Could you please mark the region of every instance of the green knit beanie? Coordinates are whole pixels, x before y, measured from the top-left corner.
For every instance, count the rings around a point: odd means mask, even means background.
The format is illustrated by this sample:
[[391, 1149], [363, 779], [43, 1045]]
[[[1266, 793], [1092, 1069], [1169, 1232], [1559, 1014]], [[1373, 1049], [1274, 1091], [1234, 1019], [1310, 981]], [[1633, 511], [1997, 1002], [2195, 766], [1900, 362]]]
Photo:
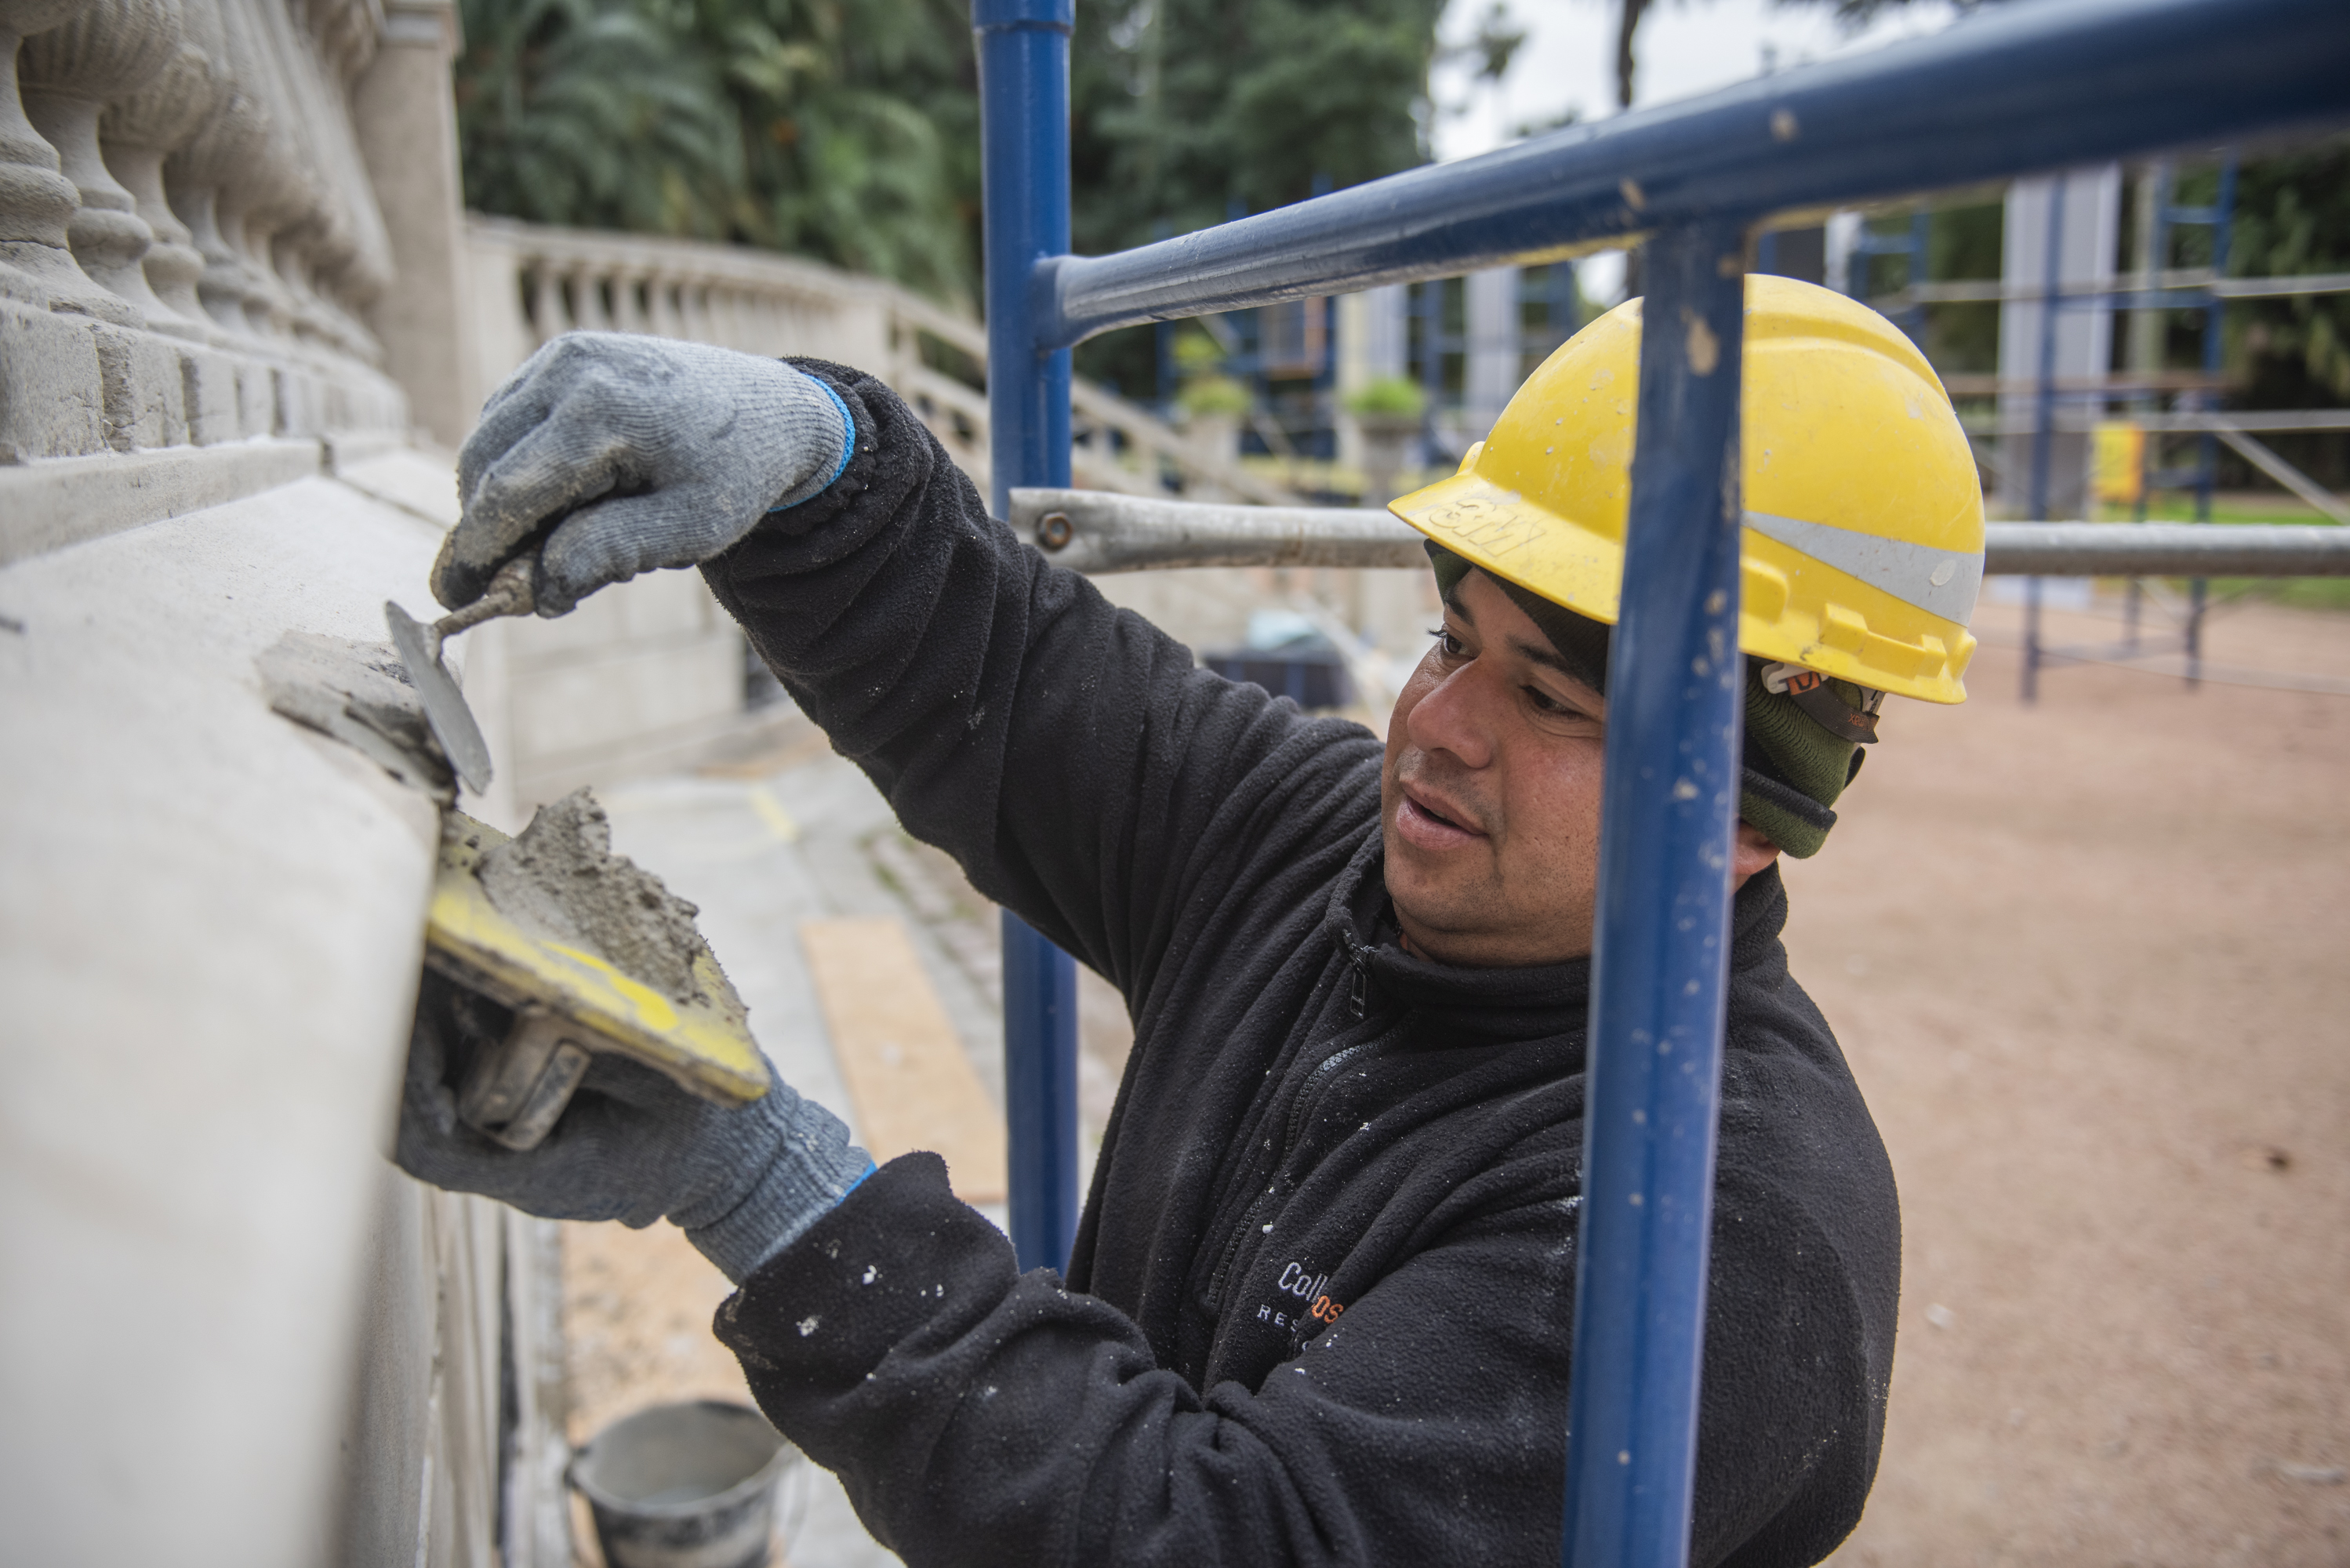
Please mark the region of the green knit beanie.
[[[1788, 856], [1802, 859], [1818, 853], [1837, 817], [1831, 806], [1859, 770], [1864, 754], [1857, 742], [1835, 733], [1805, 711], [1792, 694], [1768, 691], [1762, 678], [1763, 661], [1749, 657], [1746, 661], [1743, 762], [1740, 817], [1767, 835]], [[1605, 693], [1611, 628], [1498, 576], [1492, 578], [1542, 629], [1578, 680]], [[1440, 590], [1448, 599], [1472, 564], [1429, 540], [1426, 545]], [[1856, 713], [1862, 710], [1864, 692], [1856, 684], [1831, 680], [1825, 685]]]
[[[1803, 859], [1819, 852], [1837, 817], [1830, 808], [1858, 772], [1866, 755], [1858, 743], [1833, 733], [1802, 708], [1792, 695], [1767, 691], [1763, 680], [1764, 660], [1746, 659], [1742, 818], [1768, 836], [1790, 857]], [[1825, 684], [1854, 711], [1860, 711], [1862, 690], [1851, 682], [1832, 680]]]

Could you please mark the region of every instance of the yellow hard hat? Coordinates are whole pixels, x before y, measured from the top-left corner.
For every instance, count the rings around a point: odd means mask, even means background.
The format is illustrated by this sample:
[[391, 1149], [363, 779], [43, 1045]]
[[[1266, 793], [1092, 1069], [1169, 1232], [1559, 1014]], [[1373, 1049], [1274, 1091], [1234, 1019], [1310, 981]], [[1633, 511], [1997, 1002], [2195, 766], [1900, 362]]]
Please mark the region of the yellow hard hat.
[[[1742, 423], [1742, 505], [1741, 647], [1748, 653], [1883, 691], [1952, 704], [1965, 700], [1962, 676], [1977, 644], [1967, 629], [1981, 579], [1985, 535], [1981, 494], [1970, 447], [1935, 371], [1907, 337], [1879, 314], [1827, 289], [1783, 277], [1753, 274], [1746, 279]], [[1487, 440], [1471, 449], [1458, 473], [1391, 503], [1396, 514], [1467, 561], [1596, 622], [1617, 620], [1638, 393], [1641, 301], [1633, 299], [1592, 322], [1554, 353], [1517, 390]]]

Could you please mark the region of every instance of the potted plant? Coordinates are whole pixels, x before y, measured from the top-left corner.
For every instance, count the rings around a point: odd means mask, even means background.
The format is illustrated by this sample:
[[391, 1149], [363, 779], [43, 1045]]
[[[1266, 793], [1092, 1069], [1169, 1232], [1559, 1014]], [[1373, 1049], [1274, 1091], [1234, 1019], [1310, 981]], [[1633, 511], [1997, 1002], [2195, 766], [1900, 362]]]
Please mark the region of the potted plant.
[[1345, 399], [1345, 409], [1354, 419], [1364, 441], [1365, 504], [1382, 505], [1399, 493], [1397, 482], [1409, 444], [1422, 433], [1427, 406], [1426, 391], [1418, 382], [1398, 374], [1375, 378]]
[[1253, 406], [1253, 394], [1243, 383], [1219, 371], [1196, 376], [1187, 380], [1176, 398], [1183, 426], [1197, 449], [1216, 461], [1229, 462], [1238, 456], [1240, 425]]

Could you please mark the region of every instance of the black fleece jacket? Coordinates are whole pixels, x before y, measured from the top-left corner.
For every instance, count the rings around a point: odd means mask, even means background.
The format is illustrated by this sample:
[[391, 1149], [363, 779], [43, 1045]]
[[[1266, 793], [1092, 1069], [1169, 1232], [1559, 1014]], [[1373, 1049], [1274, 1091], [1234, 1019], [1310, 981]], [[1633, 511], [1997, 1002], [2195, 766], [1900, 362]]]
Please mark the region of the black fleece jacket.
[[[843, 1481], [867, 1525], [914, 1565], [1550, 1564], [1558, 1558], [1588, 965], [1462, 971], [1401, 951], [1381, 880], [1378, 742], [1196, 668], [1186, 649], [1015, 539], [892, 393], [857, 371], [800, 361], [843, 394], [859, 435], [849, 468], [823, 495], [771, 519], [706, 571], [715, 591], [805, 711], [879, 784], [909, 831], [954, 854], [975, 884], [1113, 981], [1128, 1000], [1137, 1035], [1066, 1276], [1018, 1272], [1006, 1240], [952, 1196], [935, 1156], [896, 1159], [751, 1279], [718, 1319], [770, 1418]], [[1765, 871], [1737, 898], [1692, 1562], [1751, 1566], [1814, 1563], [1856, 1521], [1878, 1455], [1898, 1293], [1898, 1222], [1890, 1168], [1867, 1112], [1825, 1022], [1786, 970], [1782, 883]]]

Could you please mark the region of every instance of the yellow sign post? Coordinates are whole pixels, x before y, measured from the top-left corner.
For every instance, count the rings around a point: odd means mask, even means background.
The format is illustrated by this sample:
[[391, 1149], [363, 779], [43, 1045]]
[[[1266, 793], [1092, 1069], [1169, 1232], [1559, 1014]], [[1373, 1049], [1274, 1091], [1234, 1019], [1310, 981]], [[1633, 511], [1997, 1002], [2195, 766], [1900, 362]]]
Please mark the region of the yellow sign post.
[[2147, 431], [2139, 425], [2123, 421], [2098, 422], [2094, 431], [2092, 494], [2097, 503], [2134, 506], [2143, 498]]

